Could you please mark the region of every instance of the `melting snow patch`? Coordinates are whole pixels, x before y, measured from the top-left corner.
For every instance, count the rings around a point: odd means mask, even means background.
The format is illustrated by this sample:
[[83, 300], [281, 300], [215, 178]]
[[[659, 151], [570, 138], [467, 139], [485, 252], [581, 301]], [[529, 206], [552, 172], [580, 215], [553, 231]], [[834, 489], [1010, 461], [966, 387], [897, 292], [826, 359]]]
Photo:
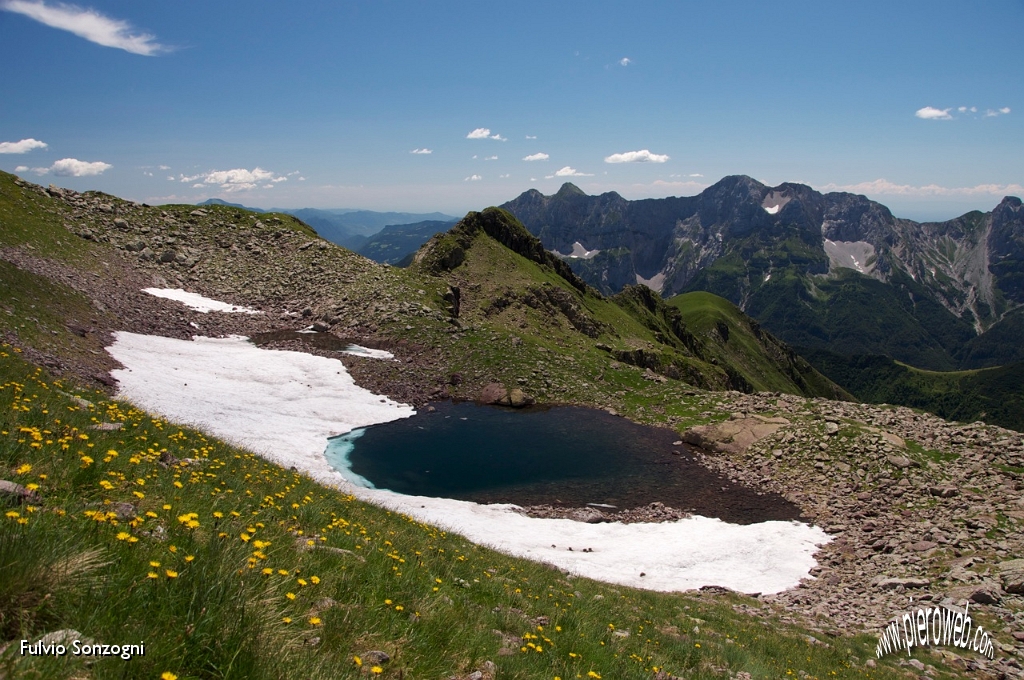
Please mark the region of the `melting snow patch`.
[[577, 240], [573, 245], [573, 249], [571, 253], [568, 257], [582, 259], [590, 259], [597, 255], [601, 250], [588, 250]]
[[224, 339], [197, 338], [189, 341], [119, 332], [108, 352], [127, 368], [112, 372], [120, 384], [119, 395], [145, 409], [181, 423], [190, 424], [287, 467], [293, 465], [314, 478], [364, 499], [459, 533], [476, 542], [510, 554], [547, 563], [605, 582], [668, 592], [718, 584], [742, 592], [772, 593], [796, 586], [815, 564], [814, 551], [831, 539], [821, 529], [797, 522], [774, 521], [743, 526], [698, 516], [672, 522], [645, 524], [585, 524], [563, 519], [532, 518], [518, 514], [511, 505], [481, 505], [465, 501], [410, 496], [354, 485], [330, 466], [324, 454], [327, 438], [361, 427], [414, 415], [411, 407], [383, 398], [357, 386], [339, 361], [302, 353], [260, 349], [238, 336]]
[[773, 215], [777, 214], [782, 206], [776, 205], [777, 206], [764, 207], [764, 209], [768, 214]]
[[387, 351], [369, 348], [354, 344], [347, 346], [342, 353], [362, 357], [380, 359], [394, 359], [394, 355]]
[[151, 295], [179, 302], [199, 312], [206, 313], [213, 311], [232, 313], [262, 314], [262, 311], [214, 300], [195, 293], [187, 292], [181, 289], [146, 288], [142, 291]]

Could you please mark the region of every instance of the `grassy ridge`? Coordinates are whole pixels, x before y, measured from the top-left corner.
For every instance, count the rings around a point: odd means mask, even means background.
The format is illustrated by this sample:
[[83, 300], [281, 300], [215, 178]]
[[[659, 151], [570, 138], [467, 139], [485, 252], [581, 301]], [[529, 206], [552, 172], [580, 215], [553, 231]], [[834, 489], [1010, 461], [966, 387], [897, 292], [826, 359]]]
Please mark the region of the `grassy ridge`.
[[[525, 561], [506, 557], [414, 520], [360, 502], [220, 442], [93, 393], [80, 395], [18, 358], [14, 349], [3, 345], [0, 358], [0, 474], [40, 493], [43, 505], [8, 507], [0, 522], [0, 638], [34, 640], [57, 629], [75, 629], [98, 643], [146, 643], [146, 655], [130, 660], [98, 659], [87, 672], [82, 659], [19, 657], [14, 646], [0, 656], [0, 667], [12, 677], [121, 677], [236, 678], [445, 677], [496, 662], [499, 678], [651, 678], [657, 669], [704, 678], [744, 670], [759, 678], [805, 673], [812, 677], [895, 677], [885, 664], [876, 669], [851, 666], [850, 659], [870, 656], [871, 639], [831, 640], [828, 646], [812, 643], [802, 631], [778, 623], [766, 609], [763, 619], [746, 614], [763, 606], [755, 600], [734, 596], [667, 595], [606, 586]], [[384, 650], [392, 661], [372, 663], [368, 650]], [[91, 429], [100, 422], [124, 423], [118, 431]]]
[[759, 391], [776, 391], [843, 398], [848, 396], [788, 347], [769, 334], [761, 330], [760, 325], [727, 300], [711, 293], [702, 292], [680, 294], [666, 301], [678, 310], [688, 329], [695, 335], [703, 339], [708, 350], [714, 353], [717, 364], [733, 367], [752, 388]]

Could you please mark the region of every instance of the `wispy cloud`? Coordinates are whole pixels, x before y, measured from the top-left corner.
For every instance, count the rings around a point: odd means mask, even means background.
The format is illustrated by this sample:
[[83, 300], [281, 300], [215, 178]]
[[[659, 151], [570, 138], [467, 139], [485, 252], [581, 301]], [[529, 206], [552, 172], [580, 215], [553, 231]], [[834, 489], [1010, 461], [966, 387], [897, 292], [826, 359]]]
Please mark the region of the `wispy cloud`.
[[524, 161], [541, 161], [548, 160], [550, 156], [548, 154], [541, 152], [533, 154], [527, 156], [522, 159]]
[[23, 154], [29, 151], [40, 148], [45, 148], [49, 145], [43, 142], [32, 138], [28, 138], [15, 142], [4, 142], [0, 143], [0, 154]]
[[434, 152], [430, 149], [426, 148], [417, 148], [410, 151], [411, 154], [424, 155], [432, 154]]
[[66, 158], [55, 161], [50, 167], [33, 168], [32, 171], [39, 175], [43, 175], [48, 173], [58, 176], [75, 177], [94, 176], [99, 175], [114, 166], [104, 162], [88, 162], [70, 158]]
[[22, 165], [20, 165], [16, 167], [14, 171], [17, 173], [23, 173], [28, 171], [30, 167]]
[[[942, 109], [928, 106], [920, 109], [915, 112], [916, 117], [927, 120], [951, 120], [958, 117], [953, 115], [953, 107]], [[960, 106], [955, 109], [957, 113], [970, 117], [976, 118], [979, 111], [978, 106]], [[1008, 106], [996, 109], [987, 109], [982, 117], [987, 118], [997, 117], [1003, 115], [1009, 114], [1011, 110]]]
[[631, 64], [632, 60], [627, 57], [623, 57], [625, 58], [620, 59], [618, 63], [622, 66], [625, 67]]
[[658, 179], [651, 183], [651, 187], [661, 190], [669, 190], [684, 193], [690, 193], [702, 191], [703, 189], [707, 188], [707, 184], [694, 181], [667, 181]]
[[204, 188], [208, 186], [215, 186], [224, 192], [231, 193], [251, 190], [263, 183], [263, 188], [271, 188], [275, 182], [287, 181], [287, 176], [280, 176], [271, 171], [257, 167], [251, 170], [240, 168], [228, 170], [212, 171], [189, 176], [180, 175], [178, 181], [185, 183], [192, 183], [192, 188]]
[[569, 166], [566, 166], [556, 171], [553, 175], [545, 176], [546, 179], [551, 179], [557, 177], [589, 177], [594, 175], [591, 173], [583, 173]]
[[529, 140], [533, 140], [537, 139], [537, 136], [535, 135], [527, 135], [526, 134], [525, 139]]
[[647, 148], [642, 150], [613, 154], [604, 158], [605, 163], [625, 163], [642, 162], [663, 163], [669, 160], [669, 155], [652, 154]]
[[1016, 184], [983, 184], [970, 187], [945, 187], [933, 184], [920, 186], [893, 183], [883, 178], [855, 184], [840, 185], [832, 183], [815, 188], [822, 192], [839, 191], [871, 195], [930, 196], [971, 196], [982, 195], [1003, 196], [1011, 194], [1019, 195], [1024, 193], [1024, 185]]
[[482, 176], [476, 174], [472, 174], [474, 175], [469, 176], [464, 179], [464, 181], [478, 181], [482, 180]]
[[1005, 115], [1010, 113], [1011, 109], [1008, 107], [1004, 107], [999, 109], [995, 110], [990, 109], [985, 112], [985, 117], [996, 117], [1000, 115]]
[[503, 137], [497, 133], [492, 134], [490, 129], [486, 128], [476, 128], [467, 134], [466, 139], [492, 139], [500, 141], [507, 141], [507, 138]]
[[502, 179], [511, 177], [509, 173], [505, 173], [507, 174], [503, 174], [499, 175], [499, 178], [503, 178]]
[[95, 10], [62, 3], [53, 5], [47, 4], [41, 0], [0, 0], [0, 9], [24, 15], [50, 27], [67, 31], [99, 45], [121, 49], [131, 53], [146, 56], [152, 56], [169, 50], [169, 48], [158, 43], [154, 35], [136, 32], [127, 21], [107, 17]]

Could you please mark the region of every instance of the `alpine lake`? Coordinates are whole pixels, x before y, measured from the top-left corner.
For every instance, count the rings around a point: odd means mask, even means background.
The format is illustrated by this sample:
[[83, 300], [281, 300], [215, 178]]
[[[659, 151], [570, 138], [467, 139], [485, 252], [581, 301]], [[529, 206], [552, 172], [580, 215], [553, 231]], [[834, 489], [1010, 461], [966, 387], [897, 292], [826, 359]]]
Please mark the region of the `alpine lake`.
[[593, 506], [605, 510], [626, 510], [659, 502], [677, 509], [738, 524], [800, 519], [799, 508], [777, 494], [751, 490], [703, 467], [672, 430], [640, 425], [598, 409], [570, 406], [533, 407], [518, 409], [481, 405], [470, 402], [436, 402], [409, 418], [359, 429], [329, 440], [325, 455], [332, 466], [354, 481], [408, 495], [451, 498], [486, 504], [503, 503], [573, 507]]

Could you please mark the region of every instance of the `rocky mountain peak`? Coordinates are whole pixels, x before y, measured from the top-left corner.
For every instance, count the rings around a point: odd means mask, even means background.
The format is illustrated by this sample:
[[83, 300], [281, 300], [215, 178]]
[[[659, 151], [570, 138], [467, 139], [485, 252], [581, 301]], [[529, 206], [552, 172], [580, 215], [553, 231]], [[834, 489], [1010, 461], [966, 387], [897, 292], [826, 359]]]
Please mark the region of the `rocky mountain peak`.
[[572, 196], [586, 196], [585, 192], [571, 182], [565, 182], [554, 196], [561, 198], [566, 198]]

